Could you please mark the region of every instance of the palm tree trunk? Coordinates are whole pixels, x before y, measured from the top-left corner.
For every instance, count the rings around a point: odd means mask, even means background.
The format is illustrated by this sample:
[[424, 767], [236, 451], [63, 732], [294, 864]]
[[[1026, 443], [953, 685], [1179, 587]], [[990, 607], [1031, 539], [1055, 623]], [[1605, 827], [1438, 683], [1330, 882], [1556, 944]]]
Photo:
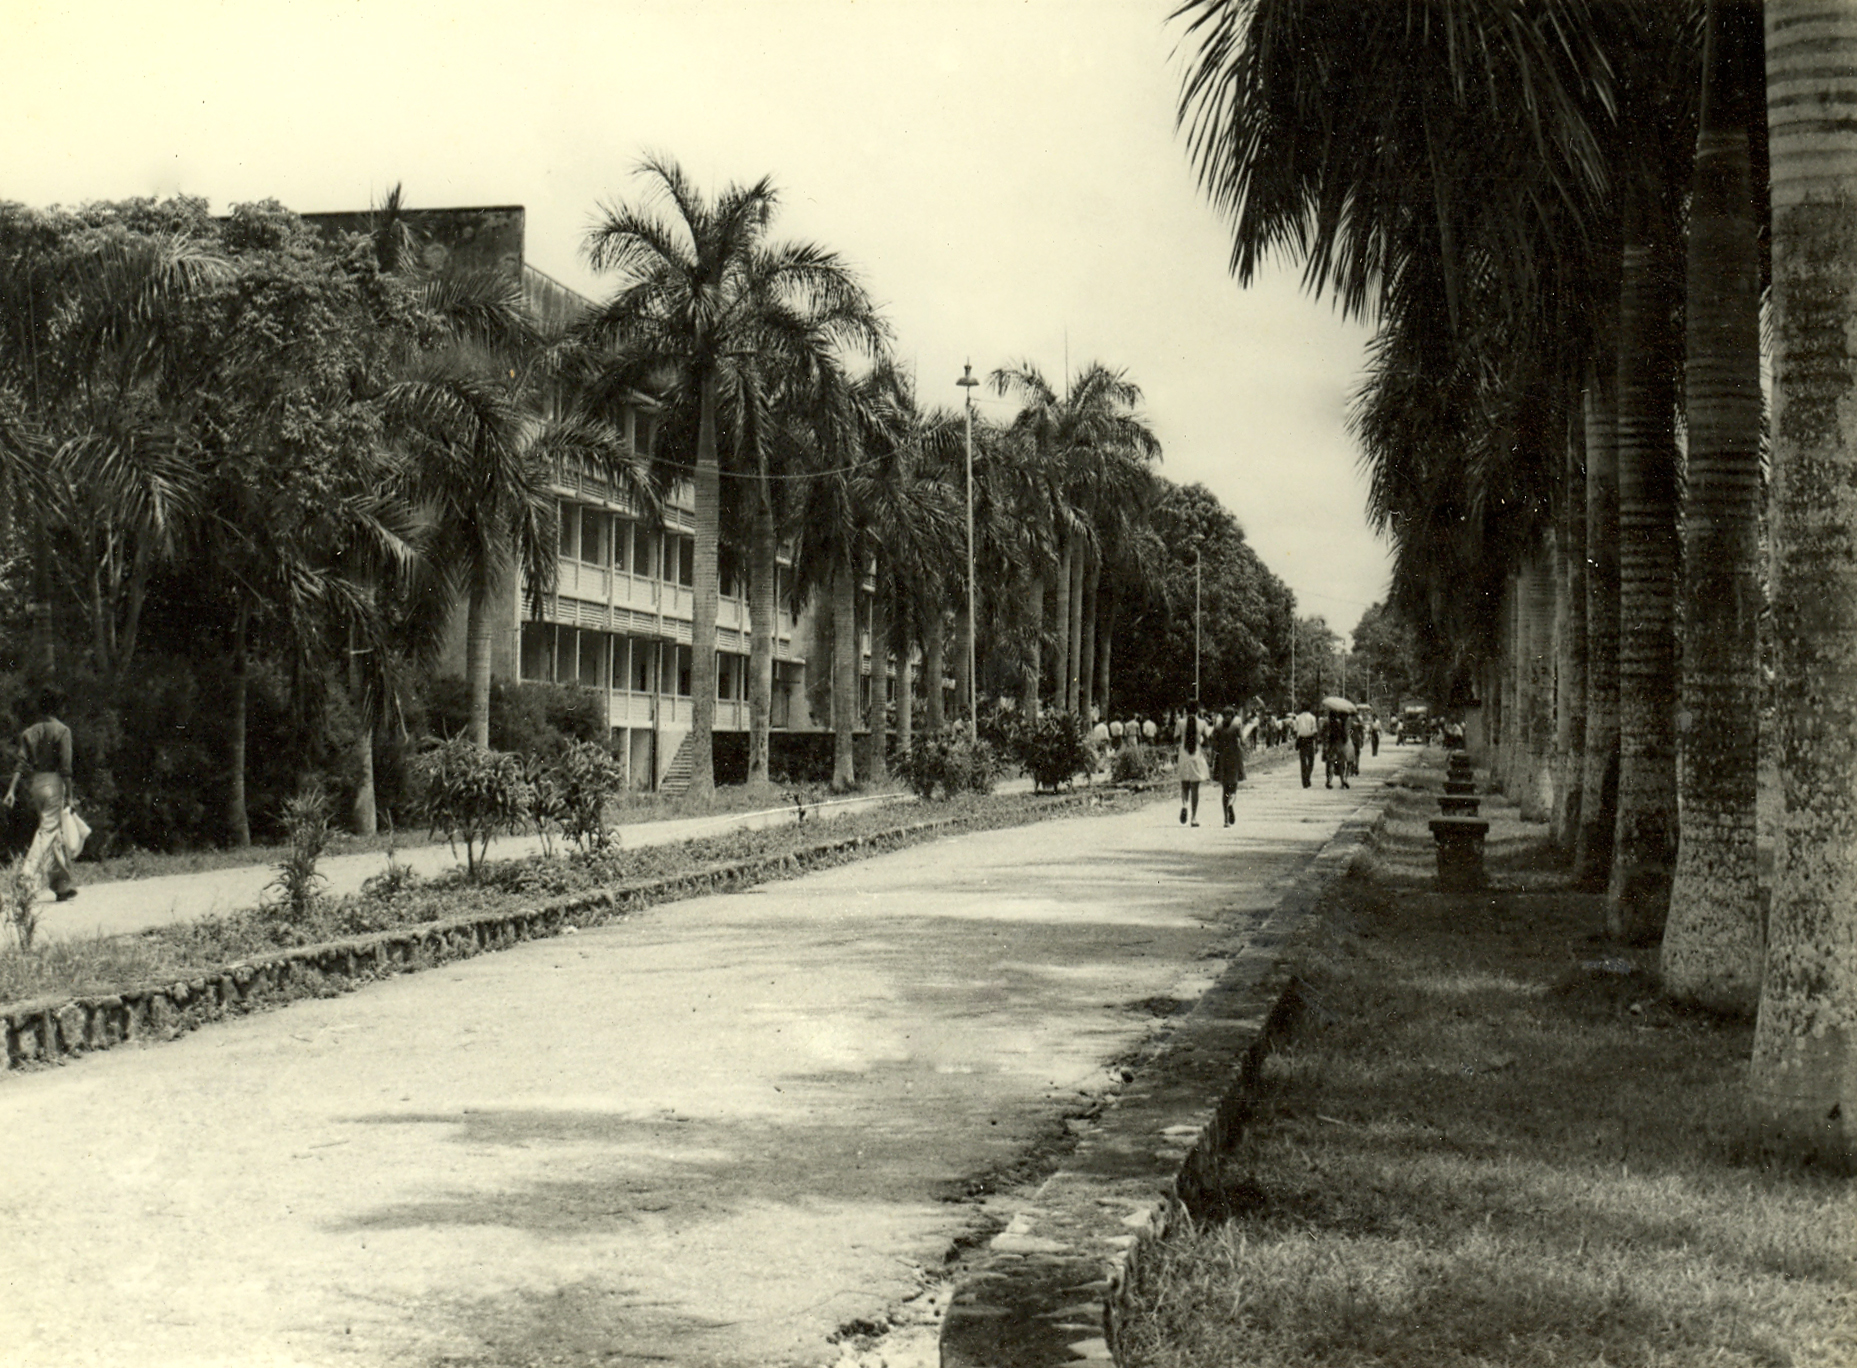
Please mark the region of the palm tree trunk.
[[467, 606], [466, 651], [466, 674], [470, 707], [469, 734], [474, 743], [487, 749], [490, 744], [490, 706], [492, 650], [491, 592], [493, 588], [487, 569], [480, 568], [472, 576]]
[[1857, 768], [1850, 749], [1857, 734], [1857, 407], [1857, 172], [1857, 132], [1842, 98], [1857, 62], [1857, 12], [1838, 0], [1767, 0], [1766, 70], [1770, 120], [1773, 286], [1775, 324], [1772, 517], [1778, 729], [1786, 813], [1777, 857], [1765, 970], [1749, 1077], [1755, 1115], [1771, 1133], [1829, 1149], [1847, 1162], [1857, 1151], [1857, 985], [1850, 952], [1857, 938]]
[[773, 672], [778, 609], [777, 598], [778, 560], [776, 535], [772, 512], [764, 490], [757, 500], [751, 535], [750, 562], [750, 606], [751, 627], [749, 673], [749, 718], [748, 783], [753, 784], [768, 782]]
[[378, 832], [378, 819], [376, 801], [374, 763], [374, 740], [372, 726], [364, 722], [359, 730], [355, 750], [359, 779], [352, 812], [354, 829], [358, 835], [371, 836]]
[[897, 748], [899, 756], [907, 756], [914, 744], [912, 648], [913, 644], [910, 622], [916, 605], [908, 592], [898, 584], [895, 613], [892, 619], [892, 646], [897, 662], [897, 710], [896, 714]]
[[945, 649], [946, 637], [946, 611], [937, 600], [929, 603], [924, 626], [924, 717], [926, 730], [932, 733], [940, 731], [945, 725], [944, 706], [944, 682], [946, 675]]
[[1619, 504], [1620, 628], [1619, 643], [1620, 763], [1613, 863], [1607, 893], [1607, 933], [1631, 944], [1652, 944], [1663, 934], [1677, 839], [1674, 719], [1676, 692], [1673, 616], [1677, 521], [1669, 253], [1640, 194], [1628, 193], [1627, 239], [1622, 254], [1618, 352], [1619, 371], [1617, 445]]
[[1022, 670], [1021, 691], [1021, 713], [1028, 721], [1039, 718], [1042, 665], [1041, 645], [1044, 626], [1044, 611], [1045, 586], [1041, 576], [1034, 575], [1027, 581], [1024, 599], [1024, 618], [1027, 658]]
[[1757, 1006], [1763, 952], [1757, 864], [1759, 670], [1757, 537], [1763, 409], [1759, 344], [1760, 261], [1752, 194], [1749, 133], [1764, 78], [1759, 4], [1714, 0], [1708, 7], [1708, 64], [1689, 230], [1687, 395], [1688, 439], [1684, 515], [1684, 639], [1678, 780], [1681, 832], [1661, 955], [1665, 987], [1672, 995], [1720, 1010], [1753, 1011]]
[[1569, 421], [1558, 521], [1560, 573], [1557, 583], [1560, 696], [1557, 709], [1556, 753], [1559, 766], [1554, 827], [1558, 846], [1571, 854], [1575, 846], [1582, 808], [1587, 676], [1585, 497], [1585, 469], [1581, 417]]
[[1055, 584], [1055, 609], [1053, 617], [1055, 636], [1053, 660], [1053, 707], [1059, 711], [1068, 710], [1071, 693], [1071, 679], [1069, 669], [1071, 658], [1069, 631], [1071, 622], [1072, 568], [1075, 541], [1067, 531], [1062, 542], [1058, 572]]
[[1115, 594], [1111, 593], [1100, 612], [1101, 621], [1098, 631], [1098, 661], [1096, 673], [1096, 689], [1104, 717], [1110, 717], [1111, 701], [1110, 675], [1111, 657], [1111, 648], [1118, 604]]
[[1091, 555], [1083, 587], [1079, 640], [1079, 714], [1087, 720], [1091, 717], [1095, 698], [1096, 676], [1096, 640], [1098, 625], [1097, 601], [1101, 567]]
[[1586, 732], [1581, 779], [1582, 805], [1575, 841], [1574, 878], [1579, 886], [1593, 892], [1602, 891], [1609, 876], [1616, 807], [1618, 744], [1618, 524], [1616, 460], [1616, 367], [1607, 351], [1590, 374], [1584, 405], [1586, 435], [1586, 562], [1587, 687]]
[[885, 568], [880, 559], [878, 564], [870, 618], [871, 664], [871, 698], [868, 716], [870, 755], [867, 778], [872, 784], [881, 785], [887, 780], [888, 688], [891, 627]]
[[230, 658], [230, 696], [228, 702], [227, 830], [230, 844], [237, 848], [248, 848], [251, 843], [246, 797], [245, 771], [247, 746], [248, 636], [250, 609], [248, 602], [241, 596], [236, 610]]
[[1066, 679], [1064, 709], [1075, 716], [1081, 713], [1079, 692], [1085, 569], [1089, 553], [1086, 545], [1081, 543], [1081, 538], [1072, 538], [1080, 544], [1074, 546], [1069, 557], [1070, 573], [1065, 665]]
[[1520, 585], [1521, 599], [1523, 667], [1522, 684], [1523, 710], [1521, 784], [1518, 803], [1523, 821], [1547, 822], [1553, 806], [1552, 778], [1554, 721], [1553, 637], [1554, 582], [1546, 532], [1523, 563]]
[[841, 793], [855, 787], [855, 732], [858, 703], [858, 638], [856, 616], [856, 576], [847, 556], [841, 554], [833, 565], [831, 586], [833, 619], [831, 708], [835, 738], [832, 787]]
[[686, 791], [702, 800], [714, 792], [713, 736], [717, 699], [716, 627], [718, 609], [719, 567], [720, 480], [716, 438], [717, 381], [713, 370], [705, 369], [699, 383], [699, 420], [694, 484], [695, 530], [693, 563], [691, 776]]
[[358, 779], [352, 810], [352, 821], [357, 835], [371, 836], [377, 833], [377, 816], [373, 751], [374, 735], [373, 719], [370, 715], [357, 662], [354, 630], [351, 625], [348, 634], [348, 683], [350, 694], [357, 706], [358, 723], [355, 750]]

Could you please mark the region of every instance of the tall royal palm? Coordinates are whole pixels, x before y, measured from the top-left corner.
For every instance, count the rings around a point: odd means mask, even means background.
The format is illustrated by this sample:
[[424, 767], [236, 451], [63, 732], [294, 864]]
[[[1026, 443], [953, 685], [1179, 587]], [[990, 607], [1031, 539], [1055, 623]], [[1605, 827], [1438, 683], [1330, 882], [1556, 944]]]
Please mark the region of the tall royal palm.
[[1684, 507], [1684, 638], [1679, 776], [1682, 829], [1661, 958], [1666, 987], [1681, 998], [1745, 1012], [1757, 1006], [1763, 946], [1756, 859], [1759, 688], [1757, 526], [1761, 498], [1760, 269], [1759, 223], [1755, 210], [1754, 151], [1765, 135], [1761, 10], [1758, 0], [1710, 0], [1704, 97], [1689, 221], [1686, 395], [1688, 437]]
[[1757, 1106], [1772, 1128], [1852, 1155], [1857, 1149], [1857, 801], [1857, 766], [1851, 754], [1857, 727], [1857, 414], [1849, 400], [1857, 385], [1857, 130], [1848, 116], [1848, 93], [1857, 82], [1857, 9], [1842, 0], [1767, 0], [1765, 61], [1770, 141], [1775, 336], [1772, 506], [1779, 739], [1785, 818], [1779, 851], [1750, 1081]]
[[1028, 441], [1032, 465], [1052, 490], [1049, 502], [1060, 559], [1057, 575], [1055, 705], [1064, 711], [1081, 712], [1084, 605], [1093, 562], [1100, 564], [1097, 518], [1107, 518], [1117, 502], [1131, 499], [1146, 469], [1160, 454], [1160, 444], [1139, 412], [1142, 390], [1122, 372], [1095, 361], [1081, 368], [1061, 398], [1036, 366], [1028, 362], [994, 371], [991, 382], [997, 393], [1018, 399], [1021, 406], [1011, 428]]
[[716, 701], [715, 625], [717, 616], [720, 485], [717, 431], [719, 395], [724, 368], [735, 358], [756, 355], [769, 344], [767, 317], [776, 301], [801, 301], [803, 313], [832, 313], [834, 303], [863, 295], [853, 275], [835, 254], [808, 243], [769, 244], [766, 239], [779, 199], [768, 177], [747, 186], [731, 184], [707, 200], [672, 160], [651, 156], [640, 165], [649, 198], [664, 202], [667, 214], [650, 205], [608, 205], [586, 240], [585, 253], [595, 269], [616, 273], [620, 284], [592, 322], [614, 349], [616, 363], [629, 368], [651, 364], [673, 389], [695, 397], [698, 415], [694, 469], [695, 527], [692, 677], [691, 790], [703, 795], [714, 788], [713, 735]]

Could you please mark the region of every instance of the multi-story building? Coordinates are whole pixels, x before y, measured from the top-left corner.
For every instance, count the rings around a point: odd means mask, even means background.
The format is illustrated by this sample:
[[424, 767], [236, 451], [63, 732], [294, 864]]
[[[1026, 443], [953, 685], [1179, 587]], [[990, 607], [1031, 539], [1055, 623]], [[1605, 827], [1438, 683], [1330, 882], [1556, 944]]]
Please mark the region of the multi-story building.
[[[512, 580], [493, 625], [492, 679], [582, 685], [604, 700], [612, 744], [635, 788], [678, 782], [692, 721], [693, 579], [695, 536], [693, 488], [688, 480], [675, 481], [656, 516], [647, 515], [598, 470], [582, 462], [557, 467], [554, 484], [560, 510], [556, 580], [537, 617], [531, 616], [523, 585]], [[514, 206], [402, 211], [415, 248], [426, 266], [507, 271], [520, 277], [525, 300], [534, 314], [548, 323], [570, 321], [592, 303], [523, 260], [524, 210]], [[748, 587], [739, 560], [724, 546], [719, 556], [721, 581], [716, 636], [718, 699], [715, 726], [721, 750], [727, 734], [748, 731]], [[807, 699], [807, 651], [823, 651], [813, 614], [788, 611], [788, 561], [782, 557], [770, 726], [777, 732], [819, 731], [829, 708], [816, 721]], [[625, 410], [624, 435], [640, 449], [647, 448], [658, 405], [640, 393]], [[306, 214], [306, 220], [328, 231], [367, 231], [367, 213]], [[463, 606], [459, 607], [447, 660], [452, 669], [463, 672]], [[868, 640], [861, 640], [864, 673], [868, 675]]]

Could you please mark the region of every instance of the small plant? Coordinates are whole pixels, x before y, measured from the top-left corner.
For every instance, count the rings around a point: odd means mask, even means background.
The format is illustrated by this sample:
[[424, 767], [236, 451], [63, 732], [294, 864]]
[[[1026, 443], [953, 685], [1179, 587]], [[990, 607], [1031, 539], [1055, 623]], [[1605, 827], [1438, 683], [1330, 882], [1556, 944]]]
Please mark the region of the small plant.
[[266, 888], [278, 894], [275, 906], [295, 920], [305, 919], [313, 912], [326, 878], [318, 872], [318, 862], [330, 838], [330, 804], [327, 794], [320, 784], [306, 781], [295, 796], [284, 803], [283, 820], [290, 844], [289, 852], [277, 868], [277, 876]]
[[530, 819], [536, 796], [534, 786], [525, 778], [523, 763], [517, 755], [482, 748], [464, 736], [432, 744], [414, 758], [411, 768], [425, 817], [434, 835], [442, 835], [454, 850], [461, 841], [465, 846], [468, 876], [475, 882], [483, 855], [496, 835], [513, 833]]
[[1125, 743], [1122, 748], [1115, 752], [1111, 764], [1111, 780], [1116, 783], [1137, 783], [1149, 780], [1153, 772], [1153, 758], [1150, 749], [1138, 743]]
[[1085, 743], [1083, 723], [1075, 714], [1048, 711], [1037, 720], [1023, 723], [1016, 733], [1015, 758], [1032, 778], [1036, 788], [1056, 790], [1061, 784], [1072, 782], [1077, 775], [1090, 773], [1094, 769], [1093, 755]]
[[554, 819], [562, 832], [586, 854], [604, 850], [618, 838], [605, 822], [607, 801], [624, 787], [624, 769], [605, 747], [593, 742], [578, 742], [564, 748], [551, 767], [550, 779], [553, 786]]
[[0, 871], [0, 916], [12, 929], [21, 951], [31, 951], [38, 921], [36, 905], [41, 882], [36, 870], [28, 869], [24, 856], [19, 856]]
[[959, 726], [944, 732], [927, 734], [917, 738], [907, 753], [899, 757], [896, 768], [912, 791], [925, 801], [932, 799], [938, 787], [945, 799], [964, 792], [990, 793], [997, 770], [995, 752], [986, 742], [973, 739]]

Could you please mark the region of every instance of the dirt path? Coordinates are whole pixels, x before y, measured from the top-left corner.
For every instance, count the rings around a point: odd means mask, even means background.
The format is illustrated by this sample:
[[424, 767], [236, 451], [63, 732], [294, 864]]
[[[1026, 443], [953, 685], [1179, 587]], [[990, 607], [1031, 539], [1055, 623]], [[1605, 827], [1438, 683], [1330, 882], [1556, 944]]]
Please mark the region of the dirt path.
[[[1354, 807], [1353, 794], [1302, 789], [1281, 769], [1244, 792], [1239, 827], [1181, 827], [1172, 804], [951, 839], [752, 892], [667, 905], [610, 927], [539, 943], [202, 1031], [176, 1042], [0, 1080], [0, 1132], [8, 1138], [0, 1198], [0, 1363], [175, 1365], [829, 1363], [834, 1328], [881, 1314], [915, 1292], [975, 1214], [961, 1199], [977, 1177], [1012, 1165], [1108, 1081], [1105, 1064], [1140, 1044], [1172, 999], [1191, 1000], [1220, 968], [1216, 959]], [[1402, 762], [1384, 750], [1363, 781]]]

